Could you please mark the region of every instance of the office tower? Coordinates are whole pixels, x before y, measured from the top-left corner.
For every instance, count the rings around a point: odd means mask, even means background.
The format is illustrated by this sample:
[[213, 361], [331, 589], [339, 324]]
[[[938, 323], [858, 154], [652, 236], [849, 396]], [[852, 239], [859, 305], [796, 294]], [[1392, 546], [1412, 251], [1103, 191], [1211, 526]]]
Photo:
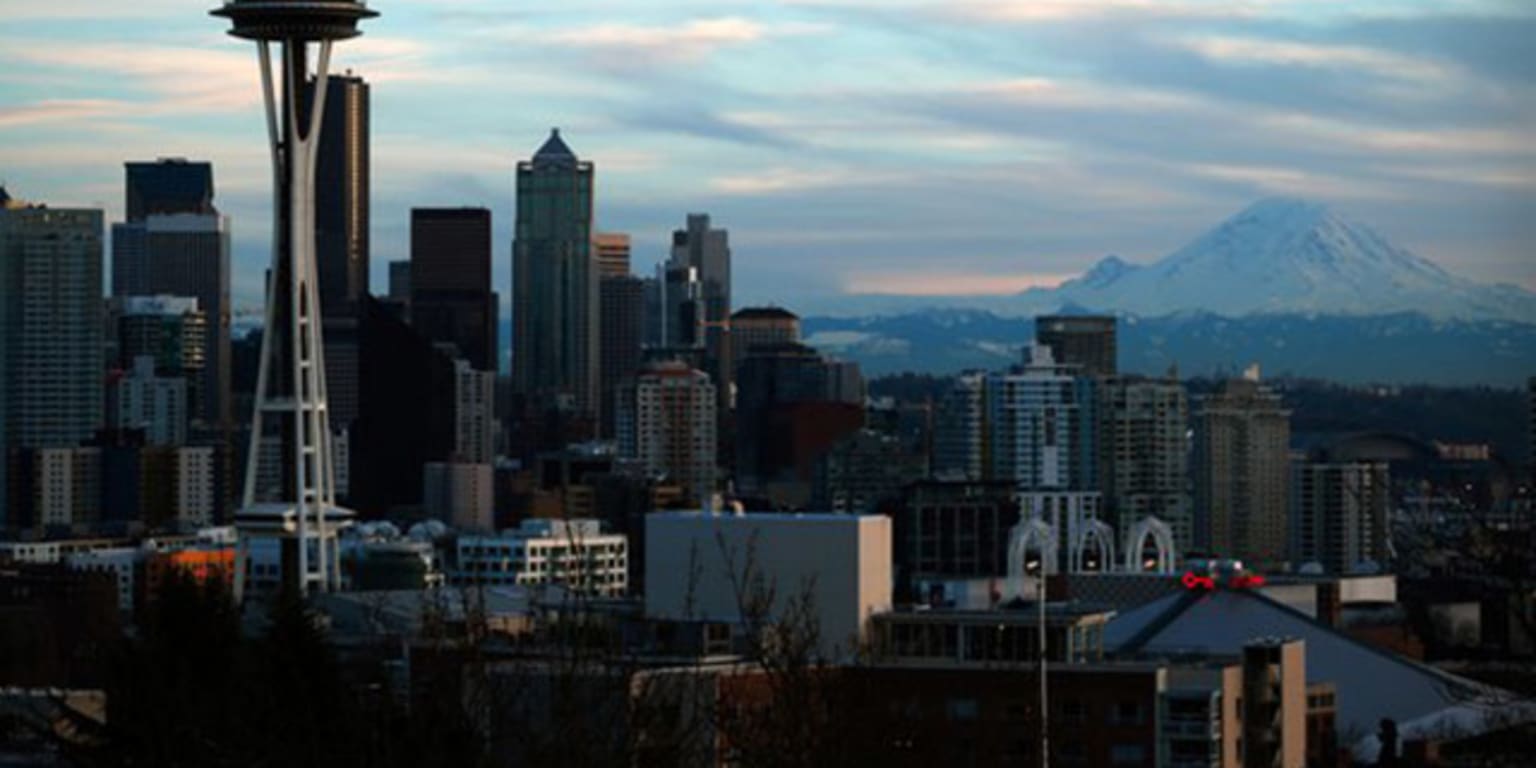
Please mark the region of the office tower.
[[629, 276], [631, 272], [631, 237], [625, 233], [597, 233], [594, 237], [594, 246], [598, 264], [598, 274], [600, 278]]
[[673, 260], [658, 265], [654, 282], [657, 288], [654, 311], [657, 339], [654, 345], [672, 350], [702, 350], [704, 346], [702, 329], [704, 320], [703, 285], [697, 268], [687, 263], [677, 263]]
[[774, 306], [746, 307], [731, 314], [729, 343], [731, 357], [737, 367], [751, 352], [754, 347], [788, 343], [797, 343], [801, 341], [800, 318], [789, 310]]
[[112, 296], [117, 297], [163, 295], [195, 298], [207, 319], [207, 343], [201, 381], [196, 388], [198, 409], [192, 416], [208, 428], [221, 429], [230, 425], [230, 245], [229, 222], [213, 204], [214, 190], [211, 164], [170, 157], [152, 162], [126, 162], [126, 221], [112, 225]]
[[1380, 566], [1386, 559], [1389, 533], [1390, 477], [1388, 465], [1383, 462], [1322, 463], [1297, 462], [1292, 465], [1290, 494], [1291, 562], [1296, 566], [1317, 563], [1329, 574], [1346, 574], [1362, 567]]
[[[0, 480], [6, 481], [10, 450], [75, 446], [87, 438], [102, 424], [102, 213], [98, 210], [31, 207], [12, 200], [0, 190], [4, 203], [0, 210], [0, 443], [6, 454], [0, 462]], [[0, 499], [0, 527], [10, 526], [5, 499]]]
[[1193, 504], [1189, 490], [1188, 444], [1189, 412], [1187, 392], [1174, 373], [1165, 378], [1118, 377], [1101, 380], [1098, 389], [1098, 436], [1100, 487], [1104, 495], [1108, 521], [1124, 536], [1142, 519], [1153, 515], [1172, 528], [1179, 551], [1191, 550], [1194, 540]]
[[1036, 317], [1036, 343], [1050, 348], [1059, 363], [1078, 366], [1086, 376], [1114, 376], [1117, 372], [1116, 318], [1112, 316], [1057, 316]]
[[989, 435], [986, 407], [987, 372], [970, 371], [951, 378], [936, 407], [932, 471], [935, 478], [948, 481], [980, 481], [989, 475]]
[[[895, 540], [893, 556], [898, 573], [898, 589], [915, 587], [918, 581], [927, 578], [983, 578], [1005, 575], [1009, 534], [1021, 517], [1013, 486], [1007, 482], [920, 481], [908, 486], [893, 516]], [[914, 591], [909, 597], [920, 602], [926, 600], [927, 595]]]
[[131, 369], [136, 358], [147, 357], [153, 359], [155, 376], [178, 377], [186, 382], [188, 415], [201, 412], [208, 340], [207, 317], [198, 307], [196, 298], [169, 296], [126, 296], [112, 299], [110, 312], [115, 318], [117, 349], [116, 366], [124, 370]]
[[454, 345], [455, 356], [468, 360], [477, 370], [494, 372], [496, 368], [496, 300], [491, 288], [491, 212], [484, 208], [418, 208], [411, 211], [411, 325], [432, 342]]
[[366, 517], [379, 517], [397, 508], [418, 506], [423, 500], [423, 467], [427, 462], [451, 460], [458, 443], [457, 408], [459, 377], [454, 361], [394, 314], [384, 303], [367, 296], [363, 302], [362, 326], [361, 415], [352, 432], [350, 504]]
[[1094, 388], [1091, 380], [1078, 376], [1078, 368], [1056, 362], [1049, 347], [1037, 345], [1026, 350], [1027, 364], [1006, 373], [994, 373], [987, 378], [985, 396], [985, 424], [988, 431], [986, 479], [1011, 480], [1022, 491], [1096, 491], [1098, 487], [1094, 435]]
[[704, 348], [705, 369], [715, 380], [722, 410], [728, 407], [733, 375], [728, 339], [732, 292], [731, 261], [728, 232], [723, 229], [713, 229], [708, 214], [691, 213], [686, 216], [685, 229], [674, 230], [670, 265], [674, 268], [691, 267], [697, 282], [697, 313], [694, 320], [700, 326], [694, 334], [694, 342]]
[[623, 383], [637, 374], [641, 368], [646, 330], [645, 303], [645, 280], [625, 274], [602, 277], [600, 285], [600, 436], [606, 438], [614, 437], [615, 400]]
[[599, 380], [599, 285], [592, 243], [594, 165], [578, 159], [555, 130], [530, 160], [519, 162], [516, 171], [516, 232], [513, 247], [513, 386], [531, 412], [561, 411], [588, 418], [595, 417]]
[[[370, 85], [361, 77], [348, 73], [329, 76], [316, 158], [314, 205], [317, 278], [323, 316], [355, 318], [357, 301], [368, 291], [370, 243]], [[305, 89], [307, 98], [313, 98], [313, 79]]]
[[467, 360], [460, 359], [455, 361], [456, 384], [455, 389], [455, 443], [454, 458], [459, 461], [489, 465], [495, 461], [495, 438], [497, 427], [494, 410], [496, 376], [494, 372], [478, 370]]
[[[322, 338], [315, 228], [315, 167], [328, 87], [328, 68], [333, 42], [358, 35], [357, 22], [378, 14], [351, 0], [330, 0], [322, 4], [296, 4], [272, 0], [232, 0], [210, 13], [231, 20], [230, 35], [257, 42], [274, 170], [275, 196], [273, 259], [268, 285], [265, 329], [248, 455], [244, 499], [235, 521], [241, 533], [235, 587], [237, 600], [242, 593], [252, 540], [277, 539], [282, 584], [302, 595], [313, 589], [332, 591], [341, 586], [336, 531], [350, 523], [352, 512], [337, 506]], [[282, 494], [278, 500], [258, 503], [255, 494], [262, 444], [269, 422], [281, 440]], [[282, 87], [274, 90], [270, 48], [278, 44]], [[310, 43], [316, 43], [318, 55], [313, 87], [301, 86], [312, 76], [308, 64]]]
[[388, 263], [388, 292], [387, 299], [408, 304], [411, 293], [411, 260], [393, 260]]
[[826, 360], [813, 349], [797, 343], [756, 347], [738, 368], [736, 412], [736, 462], [738, 487], [747, 493], [763, 494], [783, 506], [798, 506], [809, 502], [815, 460], [837, 441], [864, 426], [864, 395], [857, 365]]
[[1224, 382], [1219, 391], [1200, 401], [1194, 421], [1196, 547], [1213, 556], [1269, 564], [1285, 560], [1289, 477], [1289, 411], [1282, 407], [1280, 398], [1259, 382], [1256, 368], [1243, 378]]
[[714, 385], [706, 374], [679, 362], [659, 362], [648, 365], [625, 391], [617, 409], [619, 456], [639, 460], [651, 476], [664, 477], [683, 488], [696, 503], [707, 503], [716, 488], [716, 402]]
[[162, 376], [157, 374], [155, 357], [140, 356], [133, 359], [131, 368], [115, 382], [113, 398], [115, 405], [112, 421], [113, 428], [143, 430], [148, 446], [178, 446], [186, 443], [188, 397], [187, 382], [179, 376]]
[[193, 528], [212, 524], [218, 508], [218, 468], [222, 465], [213, 446], [181, 446], [175, 450], [175, 494], [174, 516], [177, 522], [184, 526]]

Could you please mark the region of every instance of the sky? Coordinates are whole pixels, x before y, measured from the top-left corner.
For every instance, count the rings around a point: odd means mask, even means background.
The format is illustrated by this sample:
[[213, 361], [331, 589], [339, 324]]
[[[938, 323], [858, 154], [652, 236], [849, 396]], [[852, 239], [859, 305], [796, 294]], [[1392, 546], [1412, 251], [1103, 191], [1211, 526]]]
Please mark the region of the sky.
[[[566, 0], [534, 4], [496, 0], [376, 0], [363, 37], [337, 45], [333, 63], [372, 82], [373, 289], [385, 291], [388, 260], [408, 258], [411, 206], [485, 206], [494, 210], [496, 290], [509, 296], [513, 167], [537, 148], [555, 125], [576, 152], [597, 165], [597, 227], [633, 235], [635, 271], [648, 274], [688, 212], [707, 212], [732, 233], [736, 304], [775, 303], [808, 312], [831, 311], [858, 295], [1004, 293], [1061, 282], [1112, 253], [1134, 262], [1154, 261], [1260, 197], [1286, 195], [1326, 201], [1456, 274], [1536, 288], [1536, 15], [1532, 0], [1246, 0]], [[0, 180], [16, 196], [55, 205], [104, 207], [110, 220], [122, 219], [123, 161], [179, 156], [214, 162], [218, 206], [233, 218], [235, 306], [254, 311], [262, 269], [269, 263], [270, 178], [254, 45], [224, 35], [224, 21], [206, 16], [212, 0], [0, 0]]]

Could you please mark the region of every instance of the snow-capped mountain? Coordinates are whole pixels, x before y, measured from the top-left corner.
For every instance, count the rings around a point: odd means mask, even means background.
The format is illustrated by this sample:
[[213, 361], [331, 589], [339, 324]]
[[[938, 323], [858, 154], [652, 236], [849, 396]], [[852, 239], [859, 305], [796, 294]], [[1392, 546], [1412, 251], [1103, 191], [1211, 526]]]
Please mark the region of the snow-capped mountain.
[[1536, 321], [1536, 295], [1511, 285], [1487, 285], [1461, 278], [1390, 242], [1365, 225], [1350, 221], [1325, 205], [1302, 200], [1279, 198], [1259, 201], [1173, 253], [1142, 267], [1110, 255], [1082, 276], [1053, 289], [1032, 289], [1018, 297], [1028, 311], [1050, 310], [1064, 306], [1145, 316], [1205, 311], [1229, 317], [1287, 313], [1366, 316], [1413, 312], [1437, 319]]

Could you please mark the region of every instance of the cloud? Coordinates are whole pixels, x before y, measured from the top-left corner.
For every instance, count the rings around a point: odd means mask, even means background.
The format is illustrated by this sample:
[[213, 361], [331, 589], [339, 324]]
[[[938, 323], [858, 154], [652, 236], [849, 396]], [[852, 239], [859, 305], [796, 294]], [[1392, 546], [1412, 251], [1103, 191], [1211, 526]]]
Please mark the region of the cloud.
[[53, 99], [12, 107], [0, 107], [0, 128], [11, 128], [45, 123], [74, 121], [97, 118], [121, 112], [126, 107], [122, 102], [103, 99]]
[[647, 25], [608, 23], [556, 31], [546, 36], [546, 40], [557, 45], [587, 50], [602, 55], [623, 58], [632, 64], [693, 62], [707, 58], [724, 48], [752, 44], [774, 37], [805, 35], [823, 31], [824, 27], [801, 23], [769, 24], [741, 17], [717, 17], [691, 20], [681, 24]]
[[1347, 45], [1328, 45], [1250, 37], [1215, 36], [1211, 37], [1186, 37], [1173, 40], [1172, 44], [1215, 62], [1251, 65], [1269, 65], [1364, 72], [1378, 77], [1411, 81], [1438, 86], [1447, 84], [1459, 78], [1460, 72], [1444, 63], [1367, 47]]

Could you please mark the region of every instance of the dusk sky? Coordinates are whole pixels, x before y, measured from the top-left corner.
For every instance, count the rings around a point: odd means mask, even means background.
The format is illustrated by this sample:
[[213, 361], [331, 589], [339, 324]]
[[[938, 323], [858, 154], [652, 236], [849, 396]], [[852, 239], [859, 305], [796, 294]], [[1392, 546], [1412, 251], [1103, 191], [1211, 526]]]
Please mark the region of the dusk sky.
[[[558, 125], [573, 150], [596, 164], [599, 229], [633, 234], [636, 271], [649, 272], [688, 211], [706, 211], [732, 232], [738, 305], [767, 300], [814, 313], [848, 293], [995, 293], [1060, 282], [1111, 252], [1141, 263], [1162, 256], [1259, 197], [1291, 194], [1329, 202], [1422, 255], [1470, 278], [1536, 287], [1536, 6], [1531, 0], [1394, 1], [1280, 0], [1234, 3], [1191, 0], [780, 0], [565, 0], [532, 4], [497, 0], [380, 0], [362, 38], [338, 45], [334, 61], [373, 83], [373, 288], [383, 292], [387, 261], [407, 257], [409, 207], [475, 205], [494, 210], [496, 291], [509, 296], [512, 170]], [[227, 37], [208, 0], [0, 0], [0, 179], [14, 195], [55, 205], [97, 205], [122, 218], [123, 161], [178, 155], [214, 162], [219, 205], [234, 221], [236, 307], [255, 307], [261, 270], [269, 260], [270, 180], [254, 45]]]

